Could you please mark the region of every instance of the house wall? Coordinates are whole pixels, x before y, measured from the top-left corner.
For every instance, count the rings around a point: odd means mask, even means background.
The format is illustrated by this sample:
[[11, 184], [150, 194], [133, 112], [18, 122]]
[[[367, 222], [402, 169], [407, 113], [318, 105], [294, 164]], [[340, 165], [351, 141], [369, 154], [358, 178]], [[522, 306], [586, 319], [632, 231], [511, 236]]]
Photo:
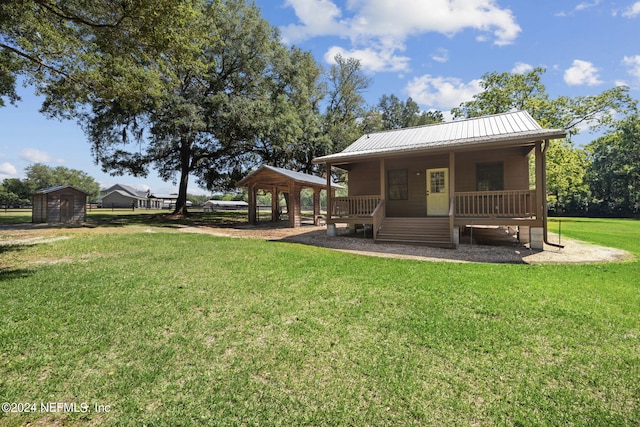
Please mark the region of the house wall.
[[354, 196], [377, 195], [380, 193], [380, 179], [379, 181], [380, 170], [379, 161], [375, 161], [351, 164], [351, 168], [348, 172], [348, 196]]
[[[504, 166], [504, 190], [516, 190], [529, 189], [529, 179], [528, 154], [530, 149], [519, 147], [513, 147], [497, 150], [485, 150], [469, 152], [458, 152], [455, 156], [455, 191], [476, 191], [476, 163], [503, 162]], [[449, 168], [449, 153], [429, 156], [389, 158], [385, 160], [385, 180], [387, 180], [389, 171], [406, 169], [408, 181], [408, 198], [404, 200], [389, 200], [388, 193], [384, 195], [385, 199], [386, 215], [390, 217], [417, 217], [426, 216], [426, 170], [436, 168]], [[380, 164], [378, 160], [352, 164], [348, 174], [348, 196], [376, 195], [380, 193]]]
[[137, 207], [137, 200], [133, 198], [125, 196], [116, 192], [109, 194], [102, 199], [102, 204], [103, 208], [131, 208], [132, 203], [136, 203]]
[[524, 147], [513, 147], [499, 150], [493, 150], [456, 153], [456, 174], [455, 179], [456, 191], [460, 192], [471, 191], [476, 191], [476, 164], [480, 163], [497, 162], [502, 161], [504, 166], [504, 190], [524, 190], [529, 189], [529, 175], [528, 154], [530, 150]]

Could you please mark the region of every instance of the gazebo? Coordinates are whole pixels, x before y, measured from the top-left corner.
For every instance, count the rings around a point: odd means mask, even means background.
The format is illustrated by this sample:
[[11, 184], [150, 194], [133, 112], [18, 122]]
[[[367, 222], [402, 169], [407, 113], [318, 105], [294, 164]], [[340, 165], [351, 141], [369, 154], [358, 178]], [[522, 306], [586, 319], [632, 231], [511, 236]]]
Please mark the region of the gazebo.
[[[303, 173], [275, 167], [263, 165], [237, 183], [237, 187], [244, 187], [248, 188], [249, 204], [248, 216], [250, 224], [256, 224], [258, 219], [257, 210], [257, 191], [262, 190], [271, 193], [271, 221], [278, 222], [280, 209], [278, 194], [283, 193], [288, 193], [288, 217], [289, 228], [301, 227], [301, 202], [300, 191], [304, 188], [309, 188], [313, 190], [313, 210], [314, 224], [317, 225], [320, 212], [320, 190], [327, 190], [327, 179]], [[331, 184], [332, 191], [341, 187], [336, 184]]]

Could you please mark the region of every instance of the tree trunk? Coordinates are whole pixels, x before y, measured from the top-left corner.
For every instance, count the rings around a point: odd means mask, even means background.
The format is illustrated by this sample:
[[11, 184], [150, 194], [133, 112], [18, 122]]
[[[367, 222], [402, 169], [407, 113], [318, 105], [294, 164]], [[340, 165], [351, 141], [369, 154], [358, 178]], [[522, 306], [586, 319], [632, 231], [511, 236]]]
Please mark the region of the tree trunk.
[[190, 150], [191, 144], [183, 141], [181, 148], [181, 166], [178, 196], [175, 208], [172, 215], [188, 217], [187, 202], [187, 195], [188, 183], [190, 168], [191, 153]]

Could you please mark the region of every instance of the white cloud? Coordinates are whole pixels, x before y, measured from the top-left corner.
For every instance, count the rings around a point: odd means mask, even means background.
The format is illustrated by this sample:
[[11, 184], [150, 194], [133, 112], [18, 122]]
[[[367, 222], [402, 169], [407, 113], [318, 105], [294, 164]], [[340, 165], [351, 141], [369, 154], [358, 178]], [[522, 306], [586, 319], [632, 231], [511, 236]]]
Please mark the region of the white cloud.
[[533, 70], [534, 68], [532, 65], [521, 62], [517, 62], [514, 66], [511, 72], [515, 74], [524, 74]]
[[430, 108], [436, 108], [442, 110], [447, 110], [458, 106], [462, 103], [472, 100], [473, 96], [481, 92], [480, 80], [473, 80], [467, 83], [457, 78], [449, 77], [434, 77], [430, 75], [426, 75], [415, 78], [409, 82], [406, 89], [410, 97], [415, 101]]
[[433, 53], [431, 57], [434, 61], [442, 63], [445, 63], [449, 61], [449, 52], [448, 50], [443, 48], [439, 48]]
[[347, 50], [337, 46], [333, 46], [325, 53], [324, 58], [327, 63], [331, 64], [335, 64], [335, 58], [338, 54], [346, 58], [355, 58], [359, 60], [362, 67], [363, 71], [368, 72], [393, 71], [404, 71], [408, 70], [410, 57], [394, 55], [394, 49], [384, 49], [378, 50], [370, 48], [361, 49]]
[[[406, 59], [396, 55], [395, 50], [404, 50], [407, 37], [433, 32], [443, 34], [451, 37], [459, 32], [469, 29], [479, 32], [477, 40], [492, 40], [495, 45], [511, 45], [521, 31], [510, 9], [499, 8], [495, 0], [432, 0], [428, 1], [420, 0], [346, 0], [346, 6], [342, 9], [332, 0], [287, 0], [285, 4], [293, 9], [300, 23], [280, 27], [285, 42], [296, 43], [310, 38], [322, 36], [335, 36], [350, 40], [352, 48], [342, 51], [352, 51], [369, 58], [372, 63], [371, 69], [394, 71], [406, 68], [406, 64], [395, 65], [391, 60]], [[384, 62], [384, 65], [375, 65], [376, 61]]]
[[5, 162], [0, 164], [0, 178], [3, 178], [16, 177], [18, 173], [17, 172], [16, 168], [12, 164], [8, 162]]
[[634, 18], [640, 15], [640, 1], [637, 1], [623, 12], [622, 16], [630, 18]]
[[636, 79], [636, 84], [640, 84], [640, 55], [637, 55], [628, 57], [626, 55], [623, 59], [623, 64], [629, 67], [628, 73]]
[[26, 148], [21, 151], [20, 157], [24, 160], [34, 163], [44, 163], [52, 161], [51, 157], [48, 153], [32, 148]]
[[599, 79], [598, 70], [591, 62], [580, 60], [574, 60], [571, 67], [564, 72], [564, 82], [571, 86], [583, 85], [594, 86], [602, 83], [603, 82]]
[[594, 1], [590, 3], [586, 2], [581, 3], [577, 5], [575, 9], [576, 11], [580, 11], [588, 9], [592, 7], [594, 7], [600, 4], [600, 0], [594, 0]]
[[320, 36], [333, 35], [344, 36], [348, 35], [348, 26], [340, 20], [342, 13], [340, 9], [330, 0], [286, 0], [285, 5], [294, 9], [296, 15], [301, 23], [301, 25], [292, 24], [282, 27], [281, 30], [285, 41], [294, 43], [311, 37]]

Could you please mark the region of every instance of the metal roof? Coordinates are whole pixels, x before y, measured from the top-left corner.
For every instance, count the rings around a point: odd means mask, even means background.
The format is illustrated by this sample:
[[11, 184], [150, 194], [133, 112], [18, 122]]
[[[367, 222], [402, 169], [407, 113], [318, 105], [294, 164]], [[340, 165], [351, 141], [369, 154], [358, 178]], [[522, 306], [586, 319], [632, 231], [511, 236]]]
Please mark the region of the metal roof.
[[[248, 178], [257, 174], [262, 170], [270, 170], [297, 182], [311, 184], [315, 186], [326, 186], [327, 183], [326, 178], [319, 177], [314, 175], [294, 171], [282, 168], [275, 167], [267, 165], [262, 165], [258, 169], [247, 176], [237, 183], [238, 186], [244, 186]], [[339, 188], [343, 188], [339, 185], [332, 182], [332, 187]]]
[[124, 190], [114, 190], [107, 193], [109, 194], [104, 195], [102, 199], [104, 199], [115, 193], [127, 198], [142, 200], [146, 199], [146, 197], [137, 196], [130, 193]]
[[70, 185], [57, 185], [59, 186], [54, 186], [38, 190], [33, 193], [34, 194], [47, 194], [61, 190], [66, 189], [73, 189], [73, 190], [81, 192], [87, 195], [91, 194], [83, 190]]
[[514, 141], [527, 140], [556, 139], [565, 137], [565, 131], [560, 129], [544, 129], [525, 111], [516, 111], [507, 113], [437, 124], [365, 134], [340, 153], [325, 156], [314, 159], [314, 163], [323, 163], [333, 161], [342, 161], [379, 154], [421, 151], [426, 151], [501, 142], [507, 143]]

